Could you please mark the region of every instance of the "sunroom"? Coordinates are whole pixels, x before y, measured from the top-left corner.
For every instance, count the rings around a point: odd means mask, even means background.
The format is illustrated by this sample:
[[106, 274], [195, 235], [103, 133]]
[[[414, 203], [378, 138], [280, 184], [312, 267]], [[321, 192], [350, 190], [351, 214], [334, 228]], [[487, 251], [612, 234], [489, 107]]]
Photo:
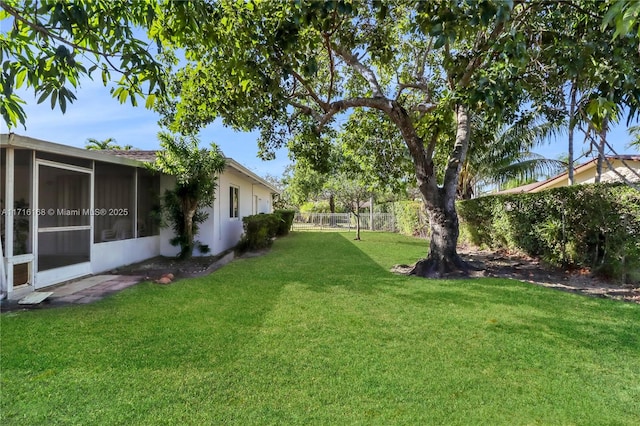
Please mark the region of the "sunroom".
[[143, 260], [160, 254], [159, 207], [161, 177], [144, 167], [142, 162], [97, 151], [90, 151], [12, 134], [1, 134], [0, 140], [0, 281], [2, 294], [7, 295], [21, 289], [35, 290], [86, 275], [98, 273], [123, 265]]

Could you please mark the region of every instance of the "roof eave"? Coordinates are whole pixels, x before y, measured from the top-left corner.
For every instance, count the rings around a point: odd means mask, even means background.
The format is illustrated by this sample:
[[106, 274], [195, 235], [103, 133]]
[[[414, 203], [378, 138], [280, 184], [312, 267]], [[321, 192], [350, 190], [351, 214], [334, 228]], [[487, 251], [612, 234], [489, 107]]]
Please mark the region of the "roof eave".
[[144, 162], [122, 157], [118, 157], [107, 152], [102, 152], [95, 150], [89, 150], [55, 143], [19, 135], [12, 133], [7, 134], [0, 134], [0, 146], [34, 150], [56, 154], [82, 158], [98, 161], [137, 167], [143, 167]]

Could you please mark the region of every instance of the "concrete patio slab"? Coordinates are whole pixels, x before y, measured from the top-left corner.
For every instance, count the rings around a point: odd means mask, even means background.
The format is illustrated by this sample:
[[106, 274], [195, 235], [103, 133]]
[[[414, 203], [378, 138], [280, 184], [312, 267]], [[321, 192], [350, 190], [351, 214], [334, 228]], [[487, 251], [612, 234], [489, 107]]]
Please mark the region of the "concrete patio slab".
[[132, 286], [144, 280], [144, 276], [114, 275], [97, 275], [83, 278], [56, 286], [48, 289], [48, 292], [33, 291], [20, 293], [19, 298], [15, 297], [14, 298], [2, 301], [0, 307], [3, 312], [24, 308], [34, 309], [52, 307], [71, 304], [86, 304], [95, 302], [109, 295]]
[[70, 295], [114, 279], [114, 278], [118, 276], [110, 275], [97, 275], [80, 279], [80, 280], [61, 285], [53, 290], [53, 297], [60, 297]]

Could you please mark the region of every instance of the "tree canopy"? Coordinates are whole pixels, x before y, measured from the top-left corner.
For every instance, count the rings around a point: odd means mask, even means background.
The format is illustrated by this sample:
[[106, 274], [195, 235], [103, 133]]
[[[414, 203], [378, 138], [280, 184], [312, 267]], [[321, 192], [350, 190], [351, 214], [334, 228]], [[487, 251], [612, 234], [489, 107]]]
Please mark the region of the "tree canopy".
[[[75, 93], [84, 77], [94, 78], [97, 74], [106, 87], [114, 79], [116, 84], [110, 89], [113, 96], [122, 103], [129, 101], [135, 106], [139, 99], [145, 98], [148, 106], [152, 106], [156, 94], [162, 91], [164, 85], [163, 66], [154, 58], [161, 50], [161, 44], [154, 30], [161, 4], [153, 0], [102, 0], [74, 1], [38, 0], [1, 0], [0, 5], [0, 60], [2, 67], [0, 79], [3, 95], [0, 99], [0, 114], [9, 128], [27, 124], [23, 106], [26, 102], [17, 95], [16, 90], [24, 87], [35, 94], [38, 104], [49, 100], [52, 108], [59, 108], [64, 114], [68, 104], [76, 99]], [[149, 29], [145, 38], [143, 29]], [[149, 45], [149, 39], [157, 42]]]
[[[575, 120], [576, 111], [567, 112], [565, 94], [568, 83], [581, 98], [575, 105], [597, 130], [626, 108], [630, 117], [638, 116], [640, 99], [637, 8], [630, 0], [541, 2], [498, 0], [424, 2], [416, 0], [346, 0], [290, 2], [221, 0], [188, 2], [140, 0], [132, 2], [99, 0], [59, 3], [52, 0], [19, 2], [1, 0], [2, 18], [11, 20], [14, 28], [2, 38], [3, 83], [2, 113], [9, 124], [25, 120], [12, 89], [26, 83], [43, 101], [47, 99], [63, 108], [80, 76], [101, 72], [104, 78], [114, 71], [123, 75], [113, 93], [122, 102], [146, 93], [151, 104], [165, 77], [146, 45], [135, 36], [136, 25], [147, 29], [150, 38], [169, 50], [167, 65], [176, 65], [171, 49], [183, 51], [187, 64], [166, 81], [166, 94], [154, 105], [174, 131], [193, 133], [217, 119], [238, 130], [259, 130], [263, 157], [272, 157], [274, 148], [288, 146], [294, 159], [303, 158], [319, 170], [328, 170], [332, 142], [342, 129], [353, 137], [347, 144], [362, 169], [373, 171], [411, 159], [411, 172], [429, 213], [432, 234], [428, 259], [416, 267], [416, 274], [435, 275], [466, 267], [457, 254], [458, 221], [454, 203], [461, 169], [471, 145], [475, 142], [473, 122], [478, 119], [488, 122], [512, 122], [525, 104], [551, 117]], [[614, 9], [624, 13], [620, 20]], [[79, 59], [86, 58], [88, 69]]]
[[[260, 145], [266, 158], [274, 148], [287, 145], [294, 158], [301, 158], [325, 168], [333, 138], [322, 135], [342, 128], [359, 137], [350, 145], [359, 158], [367, 157], [391, 163], [405, 155], [412, 160], [412, 172], [429, 212], [432, 234], [429, 259], [415, 272], [426, 275], [436, 275], [465, 266], [456, 253], [458, 226], [454, 202], [461, 168], [474, 137], [472, 123], [476, 116], [487, 121], [511, 121], [525, 103], [541, 109], [548, 115], [561, 114], [555, 104], [546, 99], [563, 92], [567, 78], [560, 75], [561, 65], [601, 62], [590, 67], [587, 113], [596, 124], [608, 112], [625, 105], [632, 116], [638, 113], [637, 61], [630, 57], [632, 39], [599, 31], [609, 5], [589, 2], [451, 1], [429, 2], [402, 0], [388, 2], [346, 0], [323, 2], [249, 2], [221, 1], [198, 9], [200, 26], [195, 32], [167, 13], [162, 37], [185, 50], [188, 65], [177, 72], [169, 88], [173, 99], [160, 105], [167, 124], [194, 132], [217, 118], [239, 130], [261, 130]], [[615, 59], [601, 60], [613, 49]], [[583, 37], [595, 28], [583, 48]], [[376, 131], [381, 129], [385, 137], [377, 137]]]
[[118, 145], [116, 139], [110, 137], [101, 141], [97, 139], [93, 138], [88, 138], [86, 141], [85, 148], [88, 150], [131, 150], [134, 148], [130, 145], [126, 145], [122, 146]]

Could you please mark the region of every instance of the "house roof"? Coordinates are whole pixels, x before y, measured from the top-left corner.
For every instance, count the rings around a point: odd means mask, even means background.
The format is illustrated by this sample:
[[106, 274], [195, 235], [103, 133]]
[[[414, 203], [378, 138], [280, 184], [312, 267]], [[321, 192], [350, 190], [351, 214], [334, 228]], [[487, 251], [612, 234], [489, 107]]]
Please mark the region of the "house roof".
[[9, 146], [24, 149], [29, 149], [57, 154], [94, 160], [137, 167], [141, 166], [140, 162], [128, 158], [118, 157], [108, 153], [107, 151], [89, 150], [41, 140], [29, 137], [18, 135], [13, 132], [8, 134], [0, 134], [0, 147]]
[[525, 193], [529, 192], [533, 189], [541, 185], [542, 182], [534, 182], [532, 183], [500, 191], [495, 193], [496, 194], [506, 194], [521, 193]]
[[[225, 157], [227, 167], [244, 176], [255, 184], [263, 185], [275, 193], [280, 193], [280, 191], [265, 180], [232, 158], [229, 157]], [[131, 159], [142, 162], [154, 162], [158, 151], [154, 150], [109, 150], [108, 152], [118, 157]]]
[[[524, 193], [531, 192], [536, 189], [543, 189], [556, 183], [564, 179], [568, 179], [568, 172], [564, 172], [562, 173], [543, 181], [533, 183], [497, 192], [493, 194], [503, 194]], [[620, 155], [608, 156], [606, 157], [609, 161], [616, 160], [640, 162], [640, 155], [634, 154], [628, 155]], [[589, 169], [596, 167], [597, 157], [574, 168], [574, 174], [581, 173]]]
[[[60, 144], [41, 140], [29, 137], [18, 135], [14, 133], [0, 134], [0, 147], [10, 146], [18, 148], [35, 150], [105, 162], [126, 165], [136, 167], [140, 167], [145, 163], [154, 162], [157, 150], [89, 150]], [[274, 193], [280, 193], [280, 191], [265, 180], [232, 158], [226, 157], [227, 168], [246, 177], [254, 184], [258, 184], [267, 188]]]
[[127, 158], [143, 162], [151, 162], [155, 161], [156, 155], [157, 150], [107, 150], [106, 152], [119, 157]]

